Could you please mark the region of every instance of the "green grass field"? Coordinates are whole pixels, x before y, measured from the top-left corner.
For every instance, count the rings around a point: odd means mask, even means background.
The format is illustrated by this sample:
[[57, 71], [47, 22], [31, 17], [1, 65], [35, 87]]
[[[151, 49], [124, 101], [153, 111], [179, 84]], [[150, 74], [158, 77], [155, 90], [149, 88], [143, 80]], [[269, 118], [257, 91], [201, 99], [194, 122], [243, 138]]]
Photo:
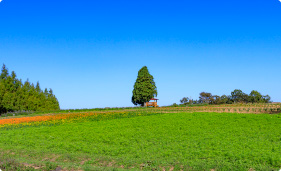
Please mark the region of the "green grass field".
[[166, 114], [156, 114], [148, 116], [139, 116], [128, 118], [111, 119], [98, 121], [84, 120], [80, 122], [68, 123], [50, 126], [33, 126], [20, 128], [4, 129], [0, 129], [0, 169], [13, 170], [26, 168], [28, 170], [32, 170], [37, 167], [40, 170], [51, 170], [59, 166], [67, 170], [121, 170], [125, 169], [138, 170], [167, 170], [171, 169], [176, 170], [251, 170], [279, 170], [281, 167], [281, 115], [257, 114], [213, 113], [168, 113]]

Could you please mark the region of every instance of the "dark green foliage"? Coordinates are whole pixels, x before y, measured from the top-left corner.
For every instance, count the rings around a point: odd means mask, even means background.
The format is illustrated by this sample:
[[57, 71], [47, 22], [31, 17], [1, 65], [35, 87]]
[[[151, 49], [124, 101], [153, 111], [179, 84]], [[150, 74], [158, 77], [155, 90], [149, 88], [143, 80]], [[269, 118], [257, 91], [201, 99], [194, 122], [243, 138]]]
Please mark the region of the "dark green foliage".
[[221, 97], [221, 104], [232, 104], [231, 96], [223, 95]]
[[260, 102], [262, 98], [262, 95], [257, 91], [253, 90], [249, 95], [249, 102], [255, 103], [256, 102]]
[[212, 94], [210, 93], [205, 92], [201, 92], [199, 98], [199, 102], [202, 103], [210, 103], [212, 96]]
[[181, 104], [188, 104], [189, 100], [189, 98], [187, 97], [183, 97], [180, 101]]
[[264, 95], [266, 96], [262, 96], [262, 99], [260, 103], [268, 103], [272, 102], [271, 99], [272, 98], [268, 95]]
[[154, 80], [153, 76], [151, 75], [150, 74], [146, 66], [144, 66], [139, 70], [137, 79], [134, 85], [134, 87], [132, 99], [132, 103], [135, 105], [144, 105], [144, 103], [150, 101], [150, 99], [157, 95], [157, 89]]
[[[249, 95], [245, 93], [238, 89], [236, 89], [230, 93], [232, 94], [228, 96], [226, 95], [222, 95], [221, 97], [216, 95], [212, 95], [211, 93], [203, 92], [200, 93], [199, 100], [197, 101], [198, 100], [189, 99], [190, 104], [224, 104], [243, 103], [270, 103], [271, 97], [268, 95], [260, 95], [262, 94], [255, 90], [253, 90]], [[185, 105], [187, 105], [187, 100], [185, 97], [179, 101]]]
[[255, 90], [253, 90], [249, 95], [248, 97], [248, 101], [254, 103], [269, 103], [271, 98], [270, 97], [269, 95], [264, 96], [262, 95], [261, 94], [261, 93]]
[[240, 103], [242, 102], [246, 102], [247, 104], [248, 100], [248, 95], [240, 90], [238, 89], [236, 89], [232, 92], [231, 93], [232, 99], [234, 103], [240, 102]]
[[52, 90], [45, 92], [45, 95], [40, 88], [39, 82], [38, 81], [35, 88], [34, 84], [29, 82], [28, 80], [23, 84], [21, 80], [17, 79], [14, 70], [10, 76], [9, 73], [5, 65], [3, 65], [2, 71], [0, 77], [0, 114], [3, 113], [17, 111], [43, 111], [58, 110], [60, 109], [58, 100], [53, 94]]
[[208, 103], [213, 104], [221, 104], [222, 103], [221, 98], [220, 96], [214, 95], [210, 98], [210, 102]]

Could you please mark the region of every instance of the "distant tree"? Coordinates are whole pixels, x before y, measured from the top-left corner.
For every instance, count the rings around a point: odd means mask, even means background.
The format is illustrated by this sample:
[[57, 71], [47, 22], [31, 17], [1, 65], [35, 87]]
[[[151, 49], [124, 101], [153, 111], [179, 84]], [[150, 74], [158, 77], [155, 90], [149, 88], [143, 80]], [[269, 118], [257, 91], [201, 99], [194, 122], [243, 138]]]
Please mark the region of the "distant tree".
[[221, 97], [217, 95], [213, 95], [210, 99], [210, 102], [208, 103], [213, 104], [221, 104], [222, 102], [221, 101]]
[[190, 104], [199, 104], [199, 101], [197, 100], [191, 100], [192, 103]]
[[244, 93], [240, 90], [239, 89], [235, 89], [232, 93], [231, 91], [231, 96], [234, 103], [241, 102], [239, 103], [243, 102], [247, 103], [248, 101], [248, 95]]
[[183, 98], [179, 101], [183, 104], [188, 104], [186, 103], [193, 104], [200, 104], [204, 103], [213, 104], [224, 104], [243, 103], [270, 103], [271, 101], [271, 97], [268, 95], [262, 95], [262, 94], [255, 90], [251, 91], [251, 92], [249, 95], [245, 93], [238, 89], [235, 89], [232, 93], [231, 91], [231, 95], [224, 95], [220, 96], [216, 95], [212, 95], [211, 93], [203, 92], [200, 93], [199, 100], [195, 100], [189, 99], [186, 97]]
[[249, 102], [254, 103], [270, 103], [271, 97], [268, 95], [263, 96], [265, 95], [263, 95], [259, 92], [255, 90], [253, 90], [249, 95]]
[[270, 103], [271, 101], [271, 97], [268, 95], [264, 95], [266, 96], [262, 96], [262, 98], [261, 102], [264, 103]]
[[221, 104], [227, 104], [229, 101], [230, 100], [228, 96], [226, 95], [222, 95], [221, 98]]
[[232, 104], [233, 102], [231, 96], [223, 95], [221, 97], [221, 104]]
[[263, 97], [260, 92], [259, 92], [255, 90], [251, 91], [251, 92], [248, 97], [249, 102], [254, 103], [261, 103], [262, 101], [262, 97]]
[[189, 102], [189, 98], [187, 97], [183, 97], [180, 101], [181, 104], [187, 104]]
[[144, 106], [144, 103], [148, 102], [152, 98], [156, 96], [157, 96], [157, 88], [155, 84], [153, 76], [151, 75], [150, 74], [146, 66], [144, 66], [139, 70], [137, 78], [135, 83], [134, 86], [132, 98], [132, 103], [135, 105], [140, 105]]
[[212, 94], [210, 93], [205, 92], [201, 92], [199, 98], [199, 102], [202, 103], [210, 103], [212, 96]]

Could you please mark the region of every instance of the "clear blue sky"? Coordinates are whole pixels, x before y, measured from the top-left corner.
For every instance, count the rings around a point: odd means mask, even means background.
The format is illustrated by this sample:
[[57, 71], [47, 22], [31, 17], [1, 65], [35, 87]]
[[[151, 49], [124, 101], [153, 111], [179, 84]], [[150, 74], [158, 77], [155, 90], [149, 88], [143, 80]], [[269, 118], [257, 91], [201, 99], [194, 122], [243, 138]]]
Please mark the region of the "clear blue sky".
[[139, 69], [146, 65], [154, 77], [158, 91], [159, 105], [168, 105], [179, 101], [182, 97], [187, 96], [197, 100], [200, 92], [205, 91], [218, 95], [228, 94], [235, 89], [240, 89], [248, 94], [252, 90], [257, 90], [264, 94], [269, 94], [273, 101], [281, 101], [281, 2], [277, 0], [213, 0], [158, 1], [148, 0], [129, 1], [89, 0], [76, 1], [70, 0], [50, 0], [46, 1], [36, 0], [1, 0], [0, 5], [0, 64], [5, 63], [10, 71], [14, 70], [19, 78], [28, 79], [33, 83], [40, 82], [42, 88], [52, 88], [60, 103], [61, 108], [84, 108], [133, 106], [131, 99], [133, 87]]

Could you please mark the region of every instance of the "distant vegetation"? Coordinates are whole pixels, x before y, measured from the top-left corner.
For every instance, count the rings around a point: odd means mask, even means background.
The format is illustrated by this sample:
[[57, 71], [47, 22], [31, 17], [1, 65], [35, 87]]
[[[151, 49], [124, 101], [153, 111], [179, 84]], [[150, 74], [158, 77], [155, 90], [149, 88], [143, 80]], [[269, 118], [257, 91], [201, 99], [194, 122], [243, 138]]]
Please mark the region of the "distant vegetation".
[[231, 91], [231, 95], [224, 95], [220, 96], [216, 95], [212, 95], [211, 93], [205, 92], [201, 92], [199, 95], [199, 100], [196, 100], [190, 99], [187, 97], [183, 97], [180, 101], [181, 104], [186, 104], [184, 105], [191, 104], [225, 104], [244, 103], [270, 103], [271, 97], [268, 95], [263, 95], [259, 92], [255, 90], [251, 91], [251, 92], [249, 95], [245, 93], [238, 89], [235, 89], [232, 93]]
[[13, 70], [10, 75], [5, 65], [3, 65], [0, 77], [0, 114], [8, 112], [13, 112], [18, 111], [16, 112], [37, 111], [43, 111], [58, 110], [60, 109], [58, 100], [53, 93], [52, 89], [47, 90], [47, 87], [43, 92], [40, 87], [39, 82], [35, 85], [27, 80], [23, 84], [21, 79], [19, 80], [16, 76], [16, 74]]

